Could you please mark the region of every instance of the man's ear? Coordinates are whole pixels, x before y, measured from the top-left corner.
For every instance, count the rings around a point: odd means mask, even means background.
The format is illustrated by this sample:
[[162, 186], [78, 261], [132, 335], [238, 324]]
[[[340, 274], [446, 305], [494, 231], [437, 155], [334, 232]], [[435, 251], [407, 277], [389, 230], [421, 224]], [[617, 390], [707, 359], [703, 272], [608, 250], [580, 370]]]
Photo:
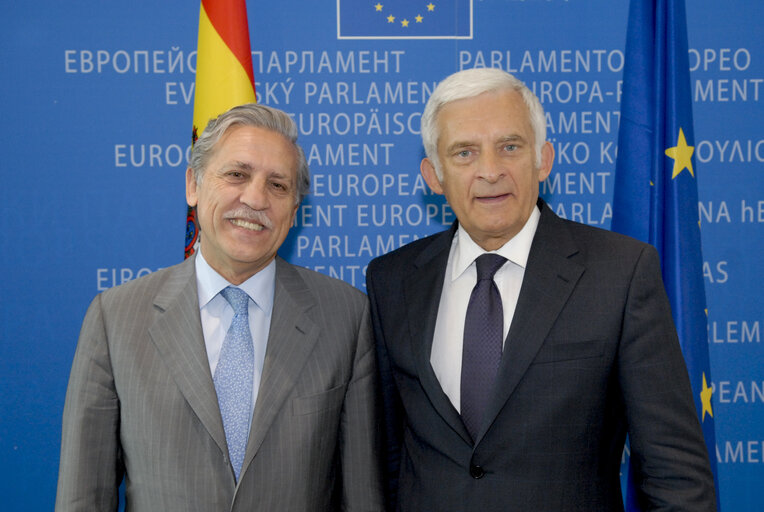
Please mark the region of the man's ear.
[[300, 206], [301, 206], [301, 203], [296, 203], [298, 204], [295, 204], [292, 212], [289, 224], [290, 227], [294, 226], [295, 218]]
[[551, 172], [554, 160], [554, 154], [555, 154], [553, 145], [547, 140], [542, 147], [541, 154], [541, 161], [538, 167], [538, 179], [540, 183], [547, 179]]
[[429, 158], [424, 158], [420, 165], [420, 171], [425, 181], [434, 193], [442, 195], [443, 191], [442, 185], [436, 174], [434, 165]]
[[198, 204], [197, 189], [197, 183], [192, 169], [189, 167], [186, 172], [186, 199], [187, 203], [190, 207], [194, 207]]

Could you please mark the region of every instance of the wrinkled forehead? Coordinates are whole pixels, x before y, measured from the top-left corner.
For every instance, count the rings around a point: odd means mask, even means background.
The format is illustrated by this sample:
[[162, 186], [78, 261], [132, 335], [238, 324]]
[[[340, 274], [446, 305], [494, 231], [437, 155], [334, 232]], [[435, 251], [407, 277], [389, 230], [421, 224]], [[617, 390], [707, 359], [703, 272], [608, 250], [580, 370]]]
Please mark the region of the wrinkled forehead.
[[[293, 178], [296, 176], [299, 163], [299, 155], [297, 146], [288, 137], [277, 131], [263, 126], [237, 123], [228, 127], [210, 149], [209, 158], [226, 158], [230, 156], [231, 160], [236, 160], [236, 151], [243, 148], [257, 155], [266, 155], [277, 154], [281, 159], [290, 160], [288, 167]], [[242, 166], [251, 166], [251, 164], [241, 161]], [[235, 140], [231, 141], [232, 136]]]
[[435, 126], [437, 130], [437, 138], [436, 143], [438, 147], [454, 134], [466, 135], [470, 131], [482, 133], [490, 128], [500, 131], [495, 134], [498, 138], [519, 137], [533, 143], [534, 135], [530, 115], [530, 111], [520, 93], [512, 89], [502, 89], [482, 93], [474, 97], [456, 99], [442, 105], [435, 118]]

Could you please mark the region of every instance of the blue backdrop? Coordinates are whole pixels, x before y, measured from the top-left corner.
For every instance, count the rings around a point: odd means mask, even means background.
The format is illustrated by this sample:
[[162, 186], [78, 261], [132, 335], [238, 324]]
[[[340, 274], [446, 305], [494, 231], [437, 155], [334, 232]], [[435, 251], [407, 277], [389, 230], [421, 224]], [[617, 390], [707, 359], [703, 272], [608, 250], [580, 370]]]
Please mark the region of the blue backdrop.
[[[79, 329], [88, 303], [97, 292], [182, 260], [185, 228], [184, 173], [191, 132], [198, 2], [180, 1], [91, 2], [42, 0], [7, 4], [0, 20], [0, 98], [2, 154], [0, 192], [0, 495], [5, 510], [50, 510], [54, 502], [64, 393]], [[313, 174], [312, 195], [305, 202], [281, 254], [289, 260], [341, 278], [363, 289], [365, 266], [371, 258], [451, 224], [453, 215], [441, 198], [430, 194], [417, 172], [423, 152], [418, 134], [420, 112], [438, 80], [465, 67], [494, 66], [513, 72], [535, 90], [548, 112], [548, 131], [556, 151], [555, 167], [541, 193], [561, 216], [607, 228], [610, 224], [628, 1], [624, 0], [571, 0], [379, 1], [331, 2], [282, 1], [248, 2], [255, 77], [259, 101], [294, 113]], [[764, 46], [761, 35], [764, 3], [754, 0], [692, 0], [687, 6], [695, 130], [695, 151], [708, 308], [710, 349], [721, 502], [727, 511], [759, 510], [764, 500], [764, 354], [761, 344], [764, 200], [762, 114]]]

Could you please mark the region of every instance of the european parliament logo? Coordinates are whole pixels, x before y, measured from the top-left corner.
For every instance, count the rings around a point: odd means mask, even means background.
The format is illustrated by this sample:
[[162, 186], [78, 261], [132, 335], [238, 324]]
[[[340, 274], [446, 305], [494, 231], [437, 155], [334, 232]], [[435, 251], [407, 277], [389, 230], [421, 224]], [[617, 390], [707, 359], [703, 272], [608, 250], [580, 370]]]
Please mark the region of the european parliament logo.
[[337, 0], [337, 39], [473, 39], [473, 0]]

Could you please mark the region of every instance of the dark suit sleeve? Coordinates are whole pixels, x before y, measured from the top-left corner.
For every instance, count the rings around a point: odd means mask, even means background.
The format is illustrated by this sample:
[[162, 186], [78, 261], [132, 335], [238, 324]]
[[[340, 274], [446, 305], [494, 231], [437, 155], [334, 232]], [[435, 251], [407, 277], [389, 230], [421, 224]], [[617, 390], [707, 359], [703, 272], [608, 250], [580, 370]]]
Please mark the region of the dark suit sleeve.
[[700, 511], [716, 510], [713, 480], [700, 425], [696, 413], [687, 372], [671, 316], [671, 309], [662, 283], [657, 252], [653, 247], [647, 246], [636, 263], [628, 294], [618, 358], [619, 380], [625, 404], [632, 459], [636, 464], [639, 498], [645, 510]]
[[63, 417], [62, 445], [56, 503], [55, 510], [59, 512], [118, 510], [118, 488], [123, 476], [124, 470], [120, 451], [119, 434], [120, 409], [114, 383], [101, 305], [101, 296], [97, 296], [91, 305], [86, 315], [81, 331], [69, 380]]
[[372, 342], [368, 303], [365, 303], [359, 324], [357, 346], [353, 366], [353, 374], [346, 391], [341, 420], [341, 437], [340, 441], [341, 453], [343, 500], [342, 510], [356, 512], [379, 512], [383, 509], [379, 457], [379, 448], [380, 440], [378, 420], [377, 379], [374, 348]]
[[370, 265], [367, 275], [367, 291], [370, 301], [372, 313], [372, 323], [379, 373], [383, 412], [382, 424], [383, 462], [383, 477], [385, 488], [385, 501], [387, 510], [395, 510], [397, 499], [398, 476], [400, 469], [400, 458], [402, 438], [403, 422], [402, 408], [394, 379], [378, 308], [378, 296], [375, 288], [373, 267]]

